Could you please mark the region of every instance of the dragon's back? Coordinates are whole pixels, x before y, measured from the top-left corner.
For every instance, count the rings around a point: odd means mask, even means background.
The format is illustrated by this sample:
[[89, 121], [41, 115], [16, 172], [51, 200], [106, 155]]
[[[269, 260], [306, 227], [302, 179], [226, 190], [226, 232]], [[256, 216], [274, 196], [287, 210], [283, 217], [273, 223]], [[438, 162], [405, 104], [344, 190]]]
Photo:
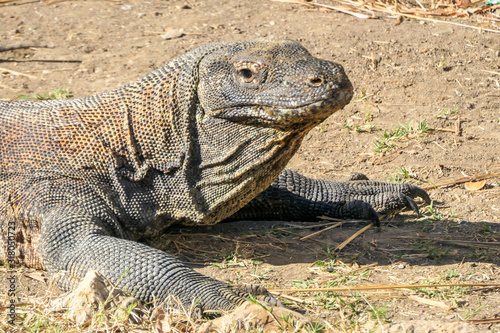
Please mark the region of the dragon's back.
[[90, 98], [80, 98], [69, 100], [58, 100], [35, 102], [28, 101], [10, 102], [0, 102], [0, 143], [0, 172], [30, 175], [37, 173], [59, 173], [65, 175], [71, 174], [78, 170], [95, 167], [96, 163], [103, 162], [97, 158], [106, 148], [106, 138], [100, 134], [108, 130], [110, 123], [104, 121], [104, 118], [114, 118], [102, 105], [105, 98], [94, 97]]

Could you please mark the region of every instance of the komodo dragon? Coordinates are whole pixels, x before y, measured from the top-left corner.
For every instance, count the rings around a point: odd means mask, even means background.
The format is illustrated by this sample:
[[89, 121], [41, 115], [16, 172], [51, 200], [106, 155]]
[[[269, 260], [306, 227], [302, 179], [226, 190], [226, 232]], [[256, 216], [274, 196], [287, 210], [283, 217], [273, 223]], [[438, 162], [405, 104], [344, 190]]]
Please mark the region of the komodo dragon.
[[214, 224], [225, 219], [317, 220], [317, 216], [366, 219], [378, 223], [377, 211], [408, 207], [419, 212], [412, 198], [418, 196], [429, 202], [428, 194], [417, 186], [366, 181], [334, 182], [307, 178], [284, 168], [299, 146], [306, 133], [349, 102], [353, 94], [353, 88], [340, 65], [313, 57], [299, 44], [293, 41], [254, 40], [239, 42], [210, 44], [186, 53], [139, 80], [109, 92], [69, 100], [0, 102], [0, 191], [1, 261], [66, 274], [59, 286], [67, 291], [91, 269], [143, 301], [163, 300], [172, 294], [188, 305], [196, 300], [201, 311], [232, 309], [246, 297], [245, 293], [228, 284], [197, 273], [171, 255], [135, 241], [157, 235], [173, 224], [196, 225]]

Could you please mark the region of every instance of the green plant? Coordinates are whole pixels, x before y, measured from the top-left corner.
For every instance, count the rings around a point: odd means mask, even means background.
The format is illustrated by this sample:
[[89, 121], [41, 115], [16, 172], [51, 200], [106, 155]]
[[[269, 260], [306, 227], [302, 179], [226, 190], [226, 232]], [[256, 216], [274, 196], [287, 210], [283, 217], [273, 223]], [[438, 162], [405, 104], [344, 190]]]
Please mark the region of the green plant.
[[480, 303], [479, 307], [477, 309], [473, 310], [469, 310], [467, 314], [464, 317], [464, 319], [469, 319], [473, 317], [482, 310], [483, 310], [489, 307], [490, 306], [483, 305]]
[[443, 111], [443, 113], [446, 117], [446, 115], [450, 115], [457, 114], [459, 112], [459, 108], [457, 107], [451, 107], [449, 108], [445, 108]]
[[369, 304], [370, 306], [370, 308], [366, 310], [371, 314], [372, 319], [381, 320], [383, 319], [386, 322], [391, 322], [387, 317], [387, 316], [389, 309], [388, 305], [386, 305], [382, 307], [376, 307]]
[[397, 183], [402, 183], [407, 182], [410, 178], [414, 176], [413, 174], [404, 167], [399, 167], [398, 166], [396, 174], [395, 172], [390, 179], [392, 182]]
[[73, 97], [73, 93], [69, 90], [65, 90], [59, 87], [58, 89], [50, 91], [46, 93], [42, 94], [20, 95], [16, 98], [23, 99], [31, 99], [46, 100], [63, 99], [67, 99]]
[[317, 333], [322, 332], [325, 328], [325, 326], [317, 322], [313, 322], [315, 323], [307, 323], [304, 328], [306, 332], [311, 333]]
[[490, 225], [486, 224], [482, 224], [481, 227], [481, 232], [486, 233], [493, 233], [493, 231]]
[[367, 92], [366, 88], [364, 87], [365, 88], [361, 88], [357, 97], [357, 101], [366, 101], [368, 100], [370, 96]]
[[338, 256], [338, 254], [332, 246], [329, 245], [331, 244], [326, 244], [321, 247], [321, 253], [326, 256], [329, 260], [333, 261], [337, 260]]
[[435, 201], [431, 201], [431, 203], [427, 206], [427, 210], [430, 214], [433, 220], [438, 221], [444, 220], [441, 214], [439, 214], [438, 210], [433, 206], [434, 202]]
[[459, 275], [456, 269], [455, 268], [453, 269], [448, 270], [450, 271], [444, 272], [440, 275], [446, 280], [449, 280], [453, 278], [459, 277]]
[[394, 148], [394, 145], [390, 143], [388, 143], [384, 141], [377, 140], [374, 144], [375, 148], [374, 149], [375, 152], [378, 152], [383, 153], [389, 151], [393, 148]]
[[414, 131], [416, 135], [417, 134], [424, 134], [428, 133], [432, 131], [432, 128], [431, 128], [426, 120], [419, 119], [418, 126], [417, 124], [417, 129]]
[[460, 110], [458, 107], [447, 107], [449, 108], [444, 108], [440, 113], [434, 116], [437, 119], [445, 119], [449, 116], [458, 114]]
[[251, 274], [252, 277], [259, 282], [261, 282], [264, 280], [270, 279], [269, 278], [269, 276], [264, 272], [259, 272], [258, 266], [256, 266], [254, 270], [253, 274]]
[[439, 68], [443, 68], [443, 69], [447, 67], [446, 61], [447, 63], [447, 59], [446, 57], [442, 57], [440, 60], [438, 65], [436, 66]]
[[362, 132], [370, 132], [375, 126], [375, 124], [370, 123], [365, 116], [365, 123], [360, 125], [350, 121], [349, 118], [346, 118], [346, 124], [341, 128], [347, 129], [351, 131]]
[[374, 144], [375, 146], [374, 151], [379, 152], [386, 152], [390, 150], [396, 146], [391, 142], [394, 142], [410, 136], [421, 136], [419, 135], [430, 133], [432, 130], [427, 121], [420, 119], [416, 127], [414, 127], [411, 122], [407, 125], [403, 125], [401, 124], [393, 130], [384, 130], [383, 134], [379, 136], [379, 138]]

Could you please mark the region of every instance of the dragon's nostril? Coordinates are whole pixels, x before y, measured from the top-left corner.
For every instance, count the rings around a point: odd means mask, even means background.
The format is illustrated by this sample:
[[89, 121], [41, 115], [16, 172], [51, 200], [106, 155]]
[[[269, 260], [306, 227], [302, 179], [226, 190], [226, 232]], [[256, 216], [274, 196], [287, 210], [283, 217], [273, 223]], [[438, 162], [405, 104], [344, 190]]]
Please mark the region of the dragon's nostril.
[[324, 80], [320, 77], [313, 77], [309, 79], [310, 83], [314, 85], [320, 85], [323, 81]]

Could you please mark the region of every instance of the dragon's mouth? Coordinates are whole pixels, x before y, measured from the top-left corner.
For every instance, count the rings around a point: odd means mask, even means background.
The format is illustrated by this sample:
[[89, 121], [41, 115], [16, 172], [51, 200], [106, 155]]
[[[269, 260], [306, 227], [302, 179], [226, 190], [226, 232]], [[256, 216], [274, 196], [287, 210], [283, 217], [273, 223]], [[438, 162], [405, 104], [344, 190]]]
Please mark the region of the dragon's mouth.
[[264, 105], [246, 105], [221, 109], [213, 111], [210, 115], [214, 118], [225, 119], [230, 121], [253, 126], [273, 127], [285, 129], [292, 129], [309, 128], [318, 124], [335, 112], [341, 109], [350, 102], [353, 95], [352, 88], [348, 88], [338, 91], [330, 97], [307, 104], [291, 108], [287, 108]]

